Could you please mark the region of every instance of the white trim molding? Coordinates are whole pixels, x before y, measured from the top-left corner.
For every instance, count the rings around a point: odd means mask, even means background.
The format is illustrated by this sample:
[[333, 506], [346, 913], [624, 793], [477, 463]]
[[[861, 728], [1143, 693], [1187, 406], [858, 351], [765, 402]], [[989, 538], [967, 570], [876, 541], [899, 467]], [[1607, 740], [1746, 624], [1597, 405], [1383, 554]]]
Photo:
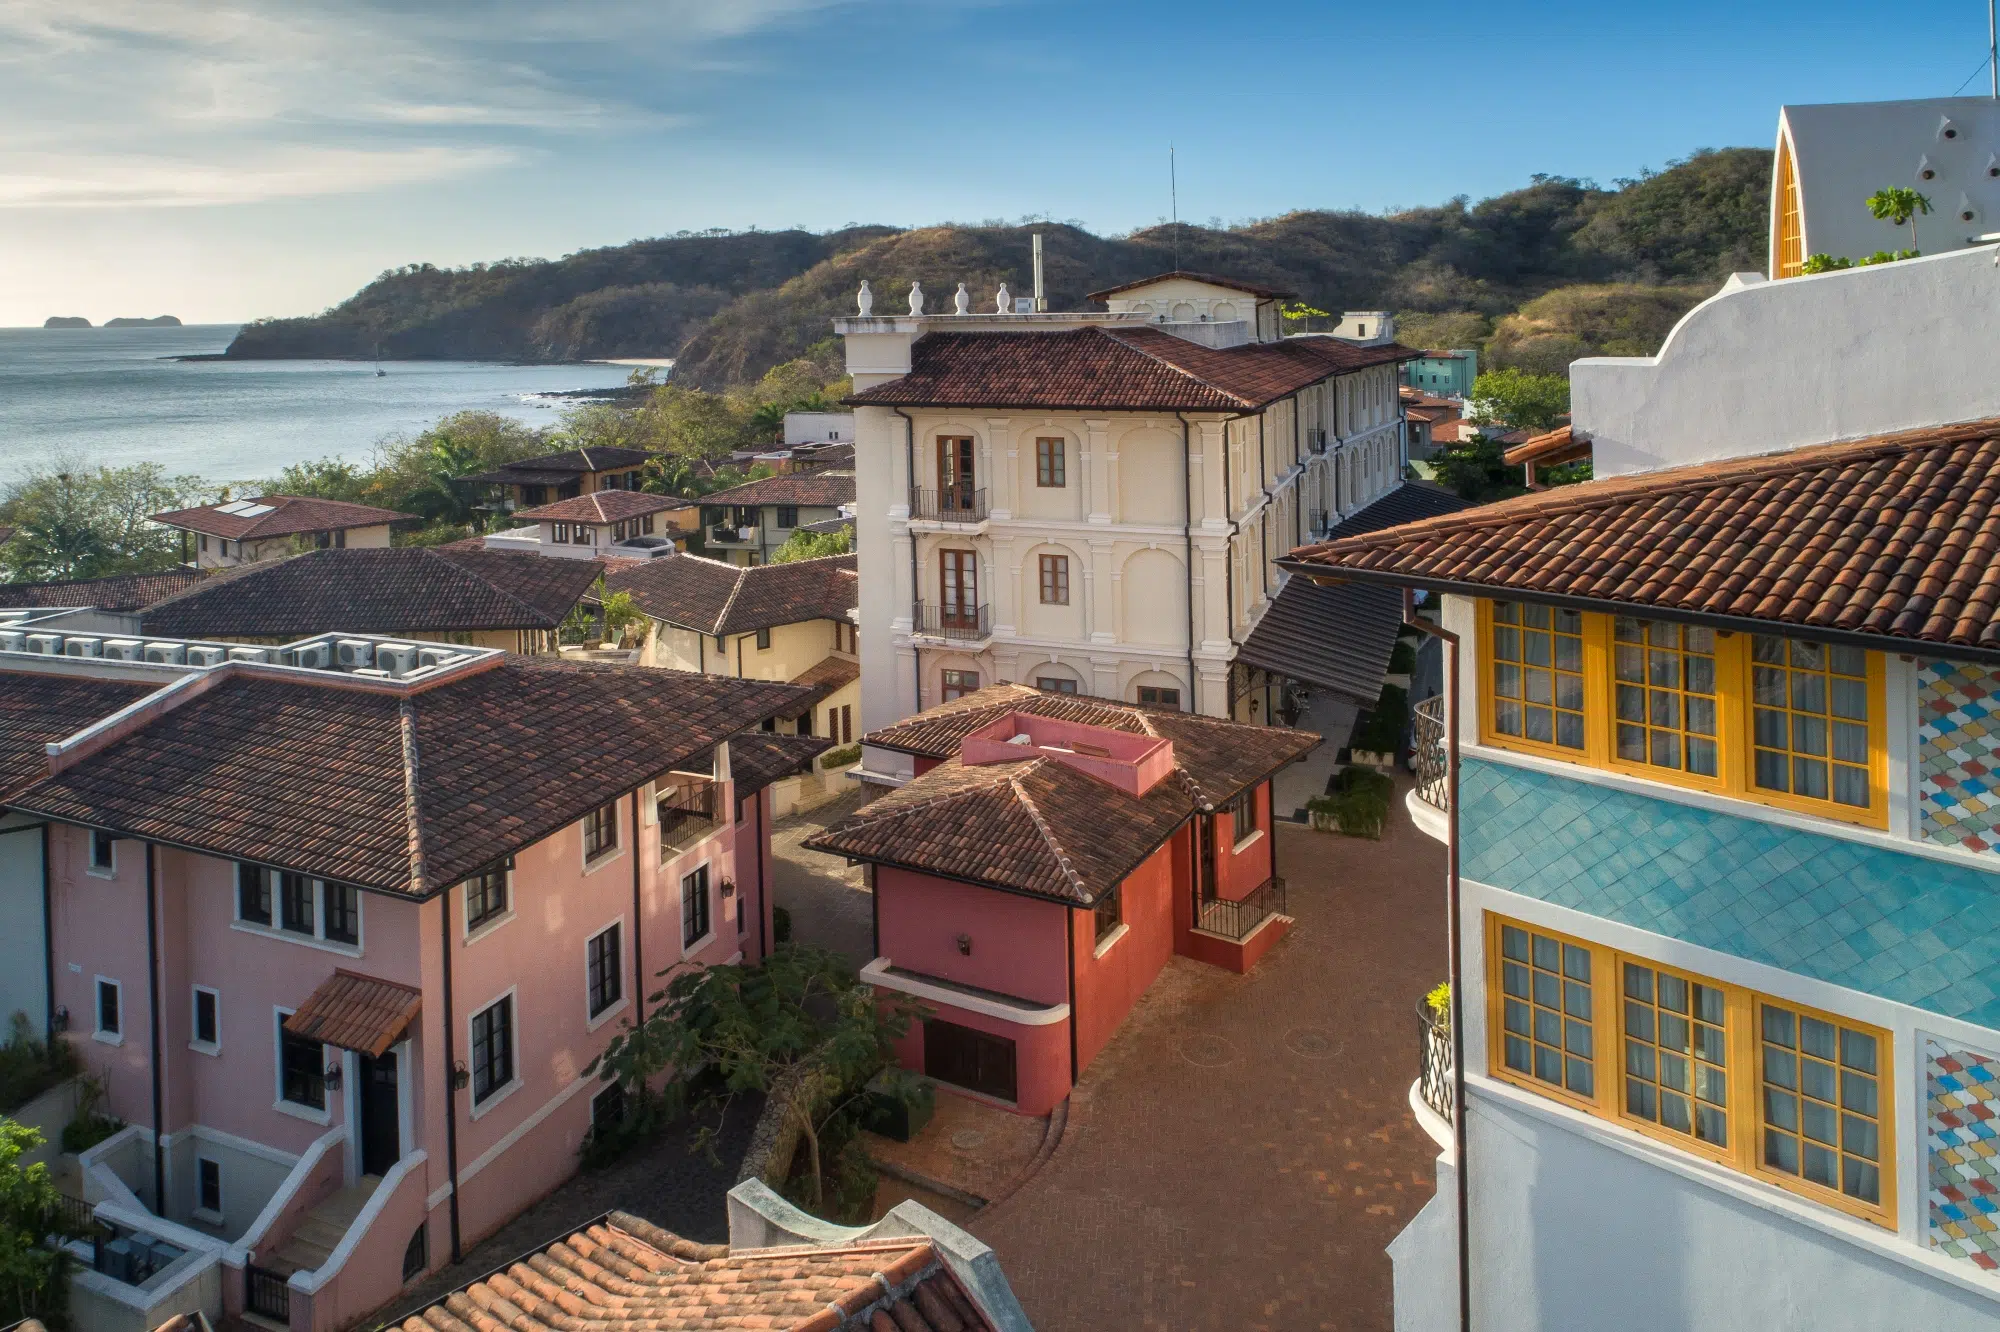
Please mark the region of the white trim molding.
[[1014, 1007], [942, 985], [934, 984], [890, 972], [893, 961], [886, 956], [875, 959], [861, 969], [859, 975], [863, 982], [1020, 1026], [1045, 1026], [1064, 1021], [1070, 1017], [1071, 1009], [1067, 1003], [1037, 1008]]

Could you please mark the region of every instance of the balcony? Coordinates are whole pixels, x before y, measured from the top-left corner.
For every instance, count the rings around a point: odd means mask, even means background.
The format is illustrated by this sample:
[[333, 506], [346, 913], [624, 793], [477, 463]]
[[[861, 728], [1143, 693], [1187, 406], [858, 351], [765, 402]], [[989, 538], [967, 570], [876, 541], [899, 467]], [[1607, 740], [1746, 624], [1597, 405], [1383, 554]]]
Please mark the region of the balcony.
[[1433, 1012], [1427, 1000], [1419, 1000], [1417, 1006], [1420, 1043], [1420, 1058], [1417, 1091], [1422, 1102], [1449, 1124], [1454, 1120], [1453, 1049], [1448, 1011], [1444, 1013]]
[[988, 492], [982, 488], [977, 489], [951, 485], [940, 490], [914, 489], [910, 492], [910, 521], [959, 526], [974, 526], [984, 523], [988, 516]]
[[1308, 509], [1309, 531], [1316, 537], [1324, 535], [1330, 525], [1330, 515], [1327, 509]]
[[1448, 758], [1446, 731], [1445, 699], [1442, 694], [1419, 701], [1413, 708], [1414, 758], [1416, 778], [1415, 796], [1439, 812], [1449, 812]]
[[1213, 899], [1200, 902], [1196, 929], [1238, 941], [1245, 939], [1270, 918], [1286, 914], [1286, 884], [1283, 878], [1274, 876], [1242, 900]]
[[754, 543], [757, 538], [758, 528], [754, 525], [737, 526], [733, 524], [723, 523], [711, 525], [707, 530], [707, 542], [712, 545], [737, 545]]
[[674, 772], [657, 786], [656, 807], [660, 832], [661, 859], [668, 860], [678, 850], [709, 835], [719, 826], [717, 783], [710, 777]]
[[989, 605], [947, 607], [934, 603], [917, 602], [913, 611], [913, 635], [941, 640], [945, 642], [965, 645], [982, 644], [991, 637], [991, 609]]

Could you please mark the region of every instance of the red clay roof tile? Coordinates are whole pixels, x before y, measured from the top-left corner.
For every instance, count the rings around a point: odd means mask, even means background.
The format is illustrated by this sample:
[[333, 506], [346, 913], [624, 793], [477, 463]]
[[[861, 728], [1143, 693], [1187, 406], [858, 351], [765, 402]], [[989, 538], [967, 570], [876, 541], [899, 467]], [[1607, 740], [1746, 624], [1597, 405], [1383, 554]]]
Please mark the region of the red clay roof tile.
[[267, 538], [293, 534], [382, 525], [411, 520], [408, 514], [378, 507], [317, 498], [272, 495], [227, 503], [268, 506], [269, 512], [244, 514], [224, 512], [223, 503], [154, 514], [151, 521], [231, 540]]

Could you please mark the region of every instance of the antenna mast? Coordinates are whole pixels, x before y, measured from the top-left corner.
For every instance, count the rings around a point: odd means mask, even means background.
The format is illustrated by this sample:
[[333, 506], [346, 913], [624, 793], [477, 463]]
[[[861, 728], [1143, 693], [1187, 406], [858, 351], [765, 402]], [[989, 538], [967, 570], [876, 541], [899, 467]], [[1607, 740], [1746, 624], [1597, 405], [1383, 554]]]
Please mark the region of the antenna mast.
[[[1178, 221], [1177, 196], [1177, 163], [1174, 145], [1170, 142], [1170, 204], [1172, 212], [1172, 246], [1174, 271], [1180, 271], [1180, 229]], [[2000, 96], [2000, 92], [1996, 92], [1996, 96]], [[1994, 0], [1989, 0], [1990, 6]]]
[[1991, 72], [1991, 95], [1993, 99], [2000, 100], [2000, 27], [1996, 27], [1996, 0], [1989, 0], [1989, 64]]

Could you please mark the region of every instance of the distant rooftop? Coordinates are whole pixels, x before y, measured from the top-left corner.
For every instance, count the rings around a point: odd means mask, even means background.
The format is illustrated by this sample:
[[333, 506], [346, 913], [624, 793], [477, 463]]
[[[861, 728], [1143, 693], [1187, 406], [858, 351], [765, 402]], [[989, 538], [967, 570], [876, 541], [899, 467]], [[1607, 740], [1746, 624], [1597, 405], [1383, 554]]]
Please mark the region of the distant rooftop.
[[244, 499], [151, 515], [155, 522], [228, 540], [259, 539], [306, 533], [351, 529], [410, 521], [411, 516], [398, 511], [347, 502], [305, 497], [271, 495], [253, 499]]

